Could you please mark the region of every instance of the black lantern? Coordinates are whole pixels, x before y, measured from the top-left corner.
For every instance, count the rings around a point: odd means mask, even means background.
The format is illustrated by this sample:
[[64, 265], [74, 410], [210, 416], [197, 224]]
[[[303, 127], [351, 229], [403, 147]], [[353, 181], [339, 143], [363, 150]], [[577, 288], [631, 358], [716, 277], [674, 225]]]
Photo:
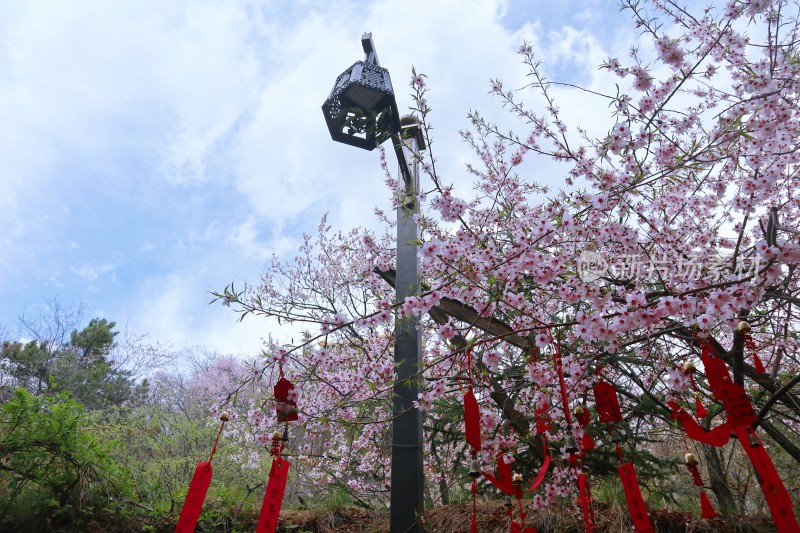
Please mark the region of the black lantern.
[[362, 46], [366, 56], [364, 61], [358, 61], [339, 76], [329, 96], [322, 106], [328, 128], [333, 140], [368, 150], [372, 150], [378, 146], [392, 134], [400, 131], [400, 118], [388, 70], [379, 66], [371, 34], [366, 32], [362, 37]]

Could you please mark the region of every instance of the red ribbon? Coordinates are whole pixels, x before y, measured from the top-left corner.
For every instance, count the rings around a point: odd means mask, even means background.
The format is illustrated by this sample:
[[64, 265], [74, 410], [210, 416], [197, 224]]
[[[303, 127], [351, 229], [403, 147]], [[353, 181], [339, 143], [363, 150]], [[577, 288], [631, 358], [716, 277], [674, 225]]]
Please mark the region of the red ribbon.
[[509, 494], [516, 494], [512, 481], [511, 466], [504, 461], [502, 454], [498, 454], [497, 471], [497, 475], [496, 479], [492, 474], [486, 472], [482, 472], [482, 475], [494, 485], [503, 492]]
[[721, 447], [727, 444], [730, 439], [732, 426], [729, 422], [724, 423], [716, 427], [711, 430], [707, 431], [699, 425], [693, 416], [680, 407], [674, 402], [667, 402], [673, 410], [671, 418], [676, 419], [681, 423], [685, 431], [689, 437], [697, 441], [717, 447]]
[[701, 357], [705, 368], [705, 372], [714, 398], [721, 402], [726, 411], [728, 422], [735, 426], [752, 424], [758, 421], [750, 401], [743, 387], [733, 382], [725, 362], [716, 356], [713, 347], [707, 342], [703, 344]]
[[589, 495], [588, 482], [588, 477], [586, 472], [582, 472], [578, 479], [578, 484], [580, 496], [580, 501], [583, 513], [584, 521], [587, 533], [591, 533], [594, 531], [593, 522], [593, 511], [591, 507], [591, 499]]
[[[483, 476], [500, 490], [506, 494], [521, 495], [521, 491], [518, 491], [513, 485], [511, 473], [511, 466], [505, 463], [501, 455], [498, 460], [497, 473], [497, 477], [487, 472], [481, 472]], [[548, 455], [544, 460], [537, 476], [531, 485], [524, 493], [531, 493], [540, 486], [544, 479], [551, 463], [552, 458]]]
[[632, 464], [628, 462], [621, 465], [618, 469], [619, 474], [625, 494], [628, 507], [634, 527], [636, 533], [653, 533], [653, 529], [644, 503], [642, 497], [634, 468]]
[[175, 533], [193, 533], [202, 509], [203, 504], [212, 478], [212, 467], [210, 462], [206, 462], [200, 461], [197, 465], [183, 506], [180, 515], [175, 531]]
[[560, 350], [560, 331], [558, 337], [555, 358], [556, 369], [558, 374], [560, 385], [562, 400], [565, 418], [567, 425], [570, 426], [572, 422], [571, 419], [571, 415], [569, 407], [568, 396], [563, 373], [563, 369]]
[[764, 366], [756, 351], [756, 346], [749, 331], [745, 331], [747, 332], [743, 332], [743, 340], [746, 348], [752, 353], [754, 362], [754, 366], [756, 374], [763, 374], [765, 370]]
[[[800, 527], [794, 514], [792, 501], [774, 466], [773, 462], [752, 429], [747, 426], [742, 425], [735, 428], [736, 434], [755, 469], [762, 490], [779, 533], [800, 533]], [[751, 445], [751, 436], [753, 440], [753, 445]]]
[[480, 416], [479, 407], [471, 386], [470, 386], [464, 396], [465, 441], [475, 450], [480, 451], [481, 449]]
[[284, 495], [288, 472], [291, 464], [280, 456], [273, 460], [269, 475], [269, 479], [262, 505], [256, 529], [256, 533], [274, 533], [277, 528], [279, 515]]
[[529, 493], [535, 490], [540, 486], [543, 481], [548, 470], [549, 466], [551, 462], [551, 456], [546, 456], [540, 469], [539, 473], [529, 489], [525, 493]]
[[541, 408], [535, 409], [536, 431], [537, 434], [542, 434], [549, 430], [551, 426], [550, 420], [548, 415], [549, 407], [548, 403], [544, 402]]

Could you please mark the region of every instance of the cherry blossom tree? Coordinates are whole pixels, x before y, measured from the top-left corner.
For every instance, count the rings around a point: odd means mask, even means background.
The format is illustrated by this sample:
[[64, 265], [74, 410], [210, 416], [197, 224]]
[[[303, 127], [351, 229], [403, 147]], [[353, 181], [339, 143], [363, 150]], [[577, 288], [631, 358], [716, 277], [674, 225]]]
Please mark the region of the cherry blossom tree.
[[[266, 399], [280, 371], [298, 386], [300, 418], [294, 452], [316, 481], [341, 483], [365, 500], [380, 499], [388, 488], [390, 397], [394, 374], [390, 355], [395, 316], [418, 316], [423, 330], [425, 364], [418, 374], [424, 389], [417, 404], [426, 414], [430, 498], [445, 498], [449, 490], [466, 482], [461, 400], [470, 371], [481, 407], [482, 469], [491, 470], [499, 453], [530, 470], [537, 468], [543, 452], [534, 425], [543, 412], [553, 424], [545, 436], [551, 453], [566, 457], [568, 435], [580, 441], [585, 428], [566, 419], [575, 406], [591, 407], [591, 389], [600, 377], [617, 385], [626, 423], [618, 428], [628, 449], [643, 452], [641, 465], [658, 465], [647, 439], [682, 439], [671, 423], [668, 402], [694, 407], [694, 394], [708, 410], [700, 419], [707, 429], [725, 418], [701, 372], [688, 376], [704, 344], [712, 346], [753, 400], [760, 426], [778, 454], [800, 462], [800, 400], [793, 388], [798, 384], [798, 281], [795, 268], [800, 256], [794, 223], [800, 210], [797, 185], [800, 75], [797, 3], [780, 0], [732, 1], [723, 6], [693, 9], [671, 0], [622, 1], [642, 35], [642, 44], [625, 57], [607, 59], [602, 67], [618, 85], [617, 93], [606, 95], [548, 79], [532, 45], [523, 43], [517, 51], [530, 72], [527, 86], [509, 88], [498, 78], [490, 88], [518, 121], [512, 132], [474, 111], [462, 137], [478, 157], [466, 169], [475, 181], [474, 190], [456, 190], [439, 171], [436, 149], [418, 155], [430, 188], [420, 195], [422, 294], [395, 305], [393, 294], [394, 242], [388, 235], [392, 222], [379, 213], [388, 233], [334, 232], [323, 219], [316, 237], [307, 236], [294, 262], [272, 261], [260, 284], [240, 291], [232, 285], [214, 296], [244, 315], [261, 315], [304, 326], [303, 338], [291, 344], [270, 343], [243, 388], [258, 382]], [[568, 124], [559, 106], [579, 92], [610, 108], [607, 133], [597, 139], [579, 124]], [[719, 449], [701, 446], [714, 494], [723, 510], [745, 510], [729, 488]], [[556, 467], [533, 501], [536, 507], [557, 502], [578, 471], [567, 464]], [[435, 149], [425, 75], [414, 75], [411, 85], [427, 145]], [[561, 187], [537, 183], [523, 172], [532, 160], [558, 163]], [[588, 455], [606, 463], [614, 450], [608, 435], [589, 426], [599, 448]], [[559, 354], [568, 398], [563, 406], [555, 358]], [[382, 159], [387, 185], [397, 199], [399, 188]], [[602, 471], [602, 465], [587, 462], [589, 471]]]

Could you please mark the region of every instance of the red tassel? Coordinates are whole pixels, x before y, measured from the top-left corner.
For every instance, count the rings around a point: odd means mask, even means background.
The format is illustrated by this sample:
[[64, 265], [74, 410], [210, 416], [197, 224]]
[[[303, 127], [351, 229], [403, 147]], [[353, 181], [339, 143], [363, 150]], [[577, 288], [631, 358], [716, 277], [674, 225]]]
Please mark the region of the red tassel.
[[696, 410], [696, 418], [701, 419], [708, 416], [708, 412], [702, 403], [699, 396], [695, 396]]
[[618, 472], [623, 486], [629, 511], [634, 527], [635, 533], [653, 533], [653, 529], [643, 500], [634, 468], [631, 463], [625, 463], [618, 467]]
[[175, 533], [193, 533], [203, 505], [213, 474], [210, 462], [204, 462], [200, 461], [197, 465], [192, 479], [189, 488], [175, 531]]
[[263, 501], [258, 522], [256, 528], [256, 533], [274, 533], [277, 528], [279, 515], [283, 500], [289, 467], [291, 466], [289, 462], [279, 456], [273, 460], [269, 475], [269, 479]]
[[540, 486], [544, 479], [551, 462], [551, 458], [548, 454], [544, 460], [536, 479], [534, 481], [530, 487], [525, 493], [529, 493], [535, 490]]
[[471, 533], [477, 533], [477, 512], [476, 503], [477, 483], [476, 479], [473, 479], [472, 486], [471, 491], [472, 489], [472, 514], [471, 529]]
[[464, 395], [465, 440], [475, 451], [480, 451], [482, 446], [481, 442], [480, 425], [480, 413], [478, 404], [471, 386]]
[[581, 445], [584, 452], [589, 452], [595, 448], [595, 444], [588, 432], [584, 432]]
[[757, 353], [753, 354], [754, 361], [754, 365], [756, 374], [762, 374], [765, 372], [765, 368]]
[[579, 494], [581, 507], [583, 512], [584, 522], [587, 533], [592, 533], [593, 529], [592, 524], [592, 520], [590, 512], [591, 505], [591, 501], [588, 490], [588, 481], [586, 471], [580, 474], [578, 480]]
[[707, 380], [715, 400], [721, 401], [722, 399], [724, 384], [731, 381], [731, 376], [724, 361], [715, 355], [717, 354], [709, 342], [704, 342], [702, 348], [701, 359], [703, 363]]
[[714, 509], [710, 501], [704, 491], [701, 490], [700, 494], [701, 508], [701, 517], [704, 519], [714, 518], [717, 514]]

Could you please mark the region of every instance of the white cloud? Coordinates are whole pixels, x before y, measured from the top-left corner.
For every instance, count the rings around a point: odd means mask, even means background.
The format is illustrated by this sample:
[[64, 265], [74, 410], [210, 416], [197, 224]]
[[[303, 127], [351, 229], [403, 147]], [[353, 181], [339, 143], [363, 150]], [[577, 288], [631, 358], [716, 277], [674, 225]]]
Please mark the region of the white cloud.
[[[135, 330], [183, 347], [207, 343], [224, 350], [256, 351], [268, 325], [256, 318], [238, 326], [228, 308], [207, 308], [208, 293], [241, 276], [253, 282], [271, 254], [290, 255], [303, 232], [315, 232], [321, 214], [328, 211], [335, 227], [374, 226], [373, 206], [390, 207], [377, 155], [332, 142], [319, 109], [337, 75], [361, 57], [360, 33], [372, 30], [381, 64], [390, 70], [402, 113], [410, 103], [408, 84], [412, 65], [429, 76], [436, 155], [445, 178], [465, 191], [472, 184], [462, 165], [474, 157], [457, 134], [468, 124], [466, 114], [472, 107], [509, 125], [498, 101], [488, 96], [489, 78], [502, 77], [509, 86], [520, 87], [528, 81], [514, 51], [523, 37], [535, 43], [545, 59], [561, 61], [594, 85], [600, 78], [595, 68], [606, 51], [589, 32], [554, 23], [544, 11], [541, 20], [502, 20], [503, 14], [522, 13], [519, 2], [496, 0], [279, 2], [267, 0], [79, 1], [4, 4], [0, 9], [0, 195], [0, 296], [19, 298], [58, 296], [45, 291], [67, 291], [67, 298], [81, 297], [86, 283], [97, 285], [117, 275], [126, 282], [106, 284], [89, 301], [92, 308], [117, 310]], [[569, 102], [568, 118], [585, 126], [597, 118], [580, 111], [588, 96], [560, 90]], [[81, 283], [72, 286], [62, 271], [76, 273]], [[595, 1], [590, 8], [606, 9]]]

